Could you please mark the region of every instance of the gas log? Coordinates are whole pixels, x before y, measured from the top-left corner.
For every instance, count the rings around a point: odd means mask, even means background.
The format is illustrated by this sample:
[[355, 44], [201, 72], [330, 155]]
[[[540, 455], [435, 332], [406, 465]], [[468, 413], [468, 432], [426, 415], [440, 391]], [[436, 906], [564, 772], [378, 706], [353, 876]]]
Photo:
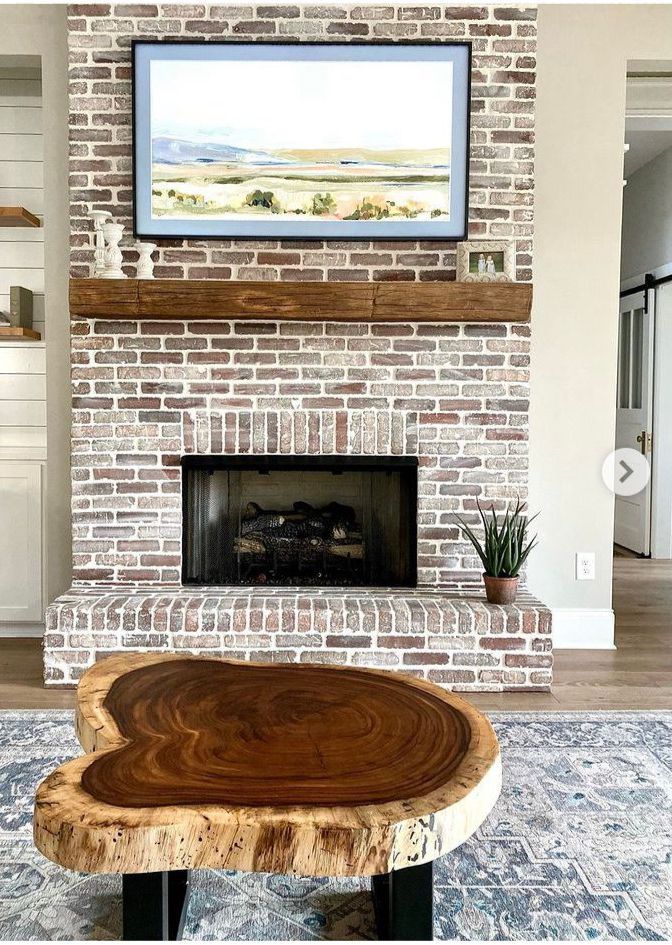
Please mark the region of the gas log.
[[321, 559], [326, 555], [344, 559], [363, 560], [364, 553], [361, 529], [356, 522], [356, 513], [351, 507], [334, 502], [322, 508], [317, 509], [305, 502], [295, 502], [291, 510], [283, 511], [263, 509], [256, 503], [252, 502], [247, 505], [241, 524], [240, 535], [234, 542], [234, 549], [238, 554], [259, 557], [263, 556], [282, 562], [297, 560]]

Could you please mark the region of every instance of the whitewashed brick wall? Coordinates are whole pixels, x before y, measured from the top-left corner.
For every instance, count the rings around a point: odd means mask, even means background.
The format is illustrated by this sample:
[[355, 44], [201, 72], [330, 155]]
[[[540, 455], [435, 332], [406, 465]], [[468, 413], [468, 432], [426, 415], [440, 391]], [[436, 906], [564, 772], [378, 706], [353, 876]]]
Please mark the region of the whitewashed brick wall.
[[[98, 321], [73, 323], [73, 490], [74, 574], [76, 582], [179, 583], [181, 562], [181, 455], [185, 452], [390, 452], [418, 455], [418, 583], [428, 585], [478, 580], [478, 561], [458, 533], [452, 514], [457, 509], [472, 517], [477, 496], [503, 502], [526, 491], [529, 335], [528, 325], [351, 325], [333, 324]], [[266, 434], [255, 444], [251, 413], [277, 431], [271, 444]], [[214, 416], [197, 443], [193, 426], [194, 411], [202, 417]], [[221, 413], [240, 420], [227, 440]], [[389, 436], [395, 427], [413, 430], [413, 441]], [[335, 417], [349, 415], [352, 437], [345, 428], [340, 436]], [[306, 439], [313, 428], [295, 419], [297, 413], [314, 418], [316, 436]], [[287, 438], [279, 439], [284, 416], [287, 420]], [[369, 433], [359, 415], [370, 416]]]
[[[330, 323], [80, 322], [73, 323], [73, 492], [75, 580], [86, 583], [101, 580], [179, 582], [180, 457], [184, 422], [190, 411], [367, 411], [416, 416], [420, 443], [418, 574], [423, 585], [475, 579], [478, 564], [454, 528], [453, 511], [474, 515], [476, 497], [502, 501], [526, 492], [530, 328], [526, 325], [365, 325]], [[72, 274], [80, 277], [92, 273], [90, 208], [108, 209], [131, 229], [131, 151], [130, 44], [132, 38], [367, 40], [468, 40], [473, 43], [470, 236], [515, 239], [518, 280], [531, 280], [536, 9], [501, 6], [305, 6], [94, 4], [69, 7], [71, 143]], [[180, 241], [161, 241], [156, 275], [168, 278], [426, 280], [455, 278], [455, 243], [442, 242]], [[133, 252], [127, 251], [128, 273], [133, 274]]]
[[[72, 327], [74, 588], [48, 610], [44, 676], [51, 685], [71, 685], [96, 658], [124, 649], [173, 649], [265, 660], [306, 660], [397, 667], [460, 689], [548, 688], [551, 678], [550, 613], [526, 594], [515, 608], [490, 607], [472, 590], [450, 596], [445, 587], [480, 580], [478, 561], [458, 533], [452, 513], [474, 517], [477, 497], [497, 504], [526, 493], [531, 326], [516, 324], [415, 324], [406, 325], [269, 322], [74, 321]], [[132, 198], [130, 48], [131, 38], [269, 40], [471, 40], [473, 47], [469, 236], [514, 240], [518, 281], [532, 281], [536, 8], [501, 6], [306, 5], [284, 6], [129, 5], [89, 4], [69, 7], [70, 49], [72, 275], [89, 277], [92, 268], [90, 208], [107, 209], [130, 230]], [[332, 594], [181, 589], [181, 456], [186, 452], [360, 452], [418, 455], [418, 592]], [[450, 241], [161, 241], [155, 273], [158, 277], [252, 280], [454, 280], [456, 248]], [[126, 248], [127, 272], [134, 275], [134, 253]]]
[[[532, 246], [536, 8], [500, 6], [312, 5], [281, 6], [173, 4], [87, 4], [69, 6], [71, 159], [72, 274], [86, 277], [91, 271], [89, 208], [107, 209], [130, 230], [132, 192], [130, 43], [133, 38], [327, 41], [468, 40], [473, 44], [469, 236], [515, 240], [517, 280], [531, 281]], [[273, 280], [450, 280], [455, 278], [455, 243], [443, 241], [213, 241], [161, 241], [156, 277]], [[127, 251], [128, 273], [133, 273], [135, 256]]]

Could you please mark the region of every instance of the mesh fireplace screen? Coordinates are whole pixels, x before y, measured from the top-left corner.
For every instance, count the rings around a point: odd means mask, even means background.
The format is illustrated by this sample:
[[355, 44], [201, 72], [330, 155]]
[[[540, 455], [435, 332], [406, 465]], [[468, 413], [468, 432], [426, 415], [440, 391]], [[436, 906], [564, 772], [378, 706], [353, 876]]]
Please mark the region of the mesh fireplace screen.
[[196, 585], [265, 584], [277, 586], [416, 586], [417, 484], [417, 461], [410, 457], [251, 457], [204, 456], [183, 458], [183, 583]]

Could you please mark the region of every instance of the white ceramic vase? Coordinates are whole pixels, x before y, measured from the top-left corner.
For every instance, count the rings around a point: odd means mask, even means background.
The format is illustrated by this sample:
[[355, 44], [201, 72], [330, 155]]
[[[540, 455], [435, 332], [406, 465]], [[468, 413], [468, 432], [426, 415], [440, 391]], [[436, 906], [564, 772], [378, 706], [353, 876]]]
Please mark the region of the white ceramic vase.
[[154, 279], [153, 273], [154, 264], [151, 258], [152, 254], [157, 247], [157, 244], [147, 242], [137, 241], [134, 248], [138, 251], [139, 257], [136, 270], [138, 279]]
[[102, 210], [90, 210], [88, 216], [93, 220], [94, 232], [94, 277], [101, 277], [105, 267], [105, 239], [103, 231], [103, 226], [110, 217], [110, 212]]
[[128, 277], [122, 272], [123, 255], [119, 246], [125, 227], [120, 224], [110, 222], [103, 225], [103, 233], [106, 241], [105, 256], [105, 265], [100, 277], [106, 279], [124, 279]]

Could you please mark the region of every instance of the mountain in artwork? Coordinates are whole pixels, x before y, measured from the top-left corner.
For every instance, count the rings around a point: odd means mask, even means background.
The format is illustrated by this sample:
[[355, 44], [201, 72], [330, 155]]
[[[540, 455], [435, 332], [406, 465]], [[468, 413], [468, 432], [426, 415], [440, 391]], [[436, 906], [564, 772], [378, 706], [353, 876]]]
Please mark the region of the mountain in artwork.
[[289, 163], [286, 159], [261, 151], [254, 151], [213, 141], [196, 141], [168, 136], [158, 136], [152, 140], [152, 158], [154, 163], [172, 165], [200, 163], [280, 164]]

